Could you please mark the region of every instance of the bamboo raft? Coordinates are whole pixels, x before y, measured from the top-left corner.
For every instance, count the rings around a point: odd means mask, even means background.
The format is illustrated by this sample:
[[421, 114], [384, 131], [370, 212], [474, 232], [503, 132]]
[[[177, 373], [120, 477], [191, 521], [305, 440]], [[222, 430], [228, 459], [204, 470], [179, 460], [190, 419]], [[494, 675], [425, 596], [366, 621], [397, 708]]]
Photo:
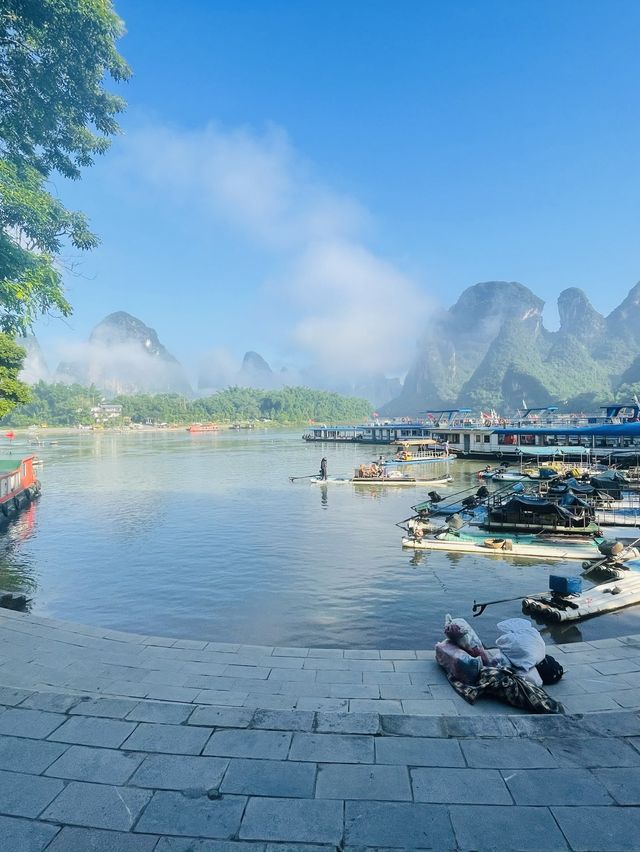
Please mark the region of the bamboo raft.
[[[435, 535], [418, 538], [403, 537], [401, 546], [418, 550], [427, 550], [472, 553], [485, 556], [489, 554], [504, 556], [516, 556], [528, 558], [540, 558], [564, 560], [595, 561], [601, 560], [603, 555], [598, 548], [598, 543], [595, 539], [590, 541], [570, 539], [566, 536], [555, 538], [545, 538], [541, 536], [512, 536], [501, 538], [483, 538], [465, 534], [457, 535], [449, 531]], [[625, 552], [619, 554], [618, 560], [637, 558], [639, 552], [634, 548], [627, 548]]]
[[578, 620], [599, 614], [618, 610], [640, 603], [640, 572], [633, 572], [623, 577], [597, 585], [578, 595], [563, 597], [551, 594], [536, 598], [525, 598], [522, 602], [522, 612], [555, 623]]
[[325, 481], [319, 477], [314, 477], [310, 479], [311, 484], [316, 485], [341, 484], [349, 483], [355, 485], [369, 485], [414, 486], [418, 485], [423, 486], [430, 486], [447, 484], [454, 478], [449, 475], [433, 478], [419, 478], [406, 475], [392, 475], [372, 476], [336, 477], [328, 477]]

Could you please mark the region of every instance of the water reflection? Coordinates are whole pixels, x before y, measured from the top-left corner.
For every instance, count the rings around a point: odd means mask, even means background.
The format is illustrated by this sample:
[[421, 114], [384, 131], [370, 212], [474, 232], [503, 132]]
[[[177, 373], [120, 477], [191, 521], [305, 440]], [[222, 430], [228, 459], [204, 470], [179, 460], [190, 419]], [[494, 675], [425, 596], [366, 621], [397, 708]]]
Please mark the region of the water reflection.
[[[186, 433], [71, 435], [58, 446], [45, 446], [38, 452], [44, 459], [42, 499], [15, 519], [0, 538], [0, 587], [35, 592], [35, 612], [138, 632], [261, 644], [406, 648], [430, 646], [441, 637], [444, 612], [470, 617], [474, 599], [516, 598], [488, 609], [481, 619], [482, 632], [492, 638], [497, 621], [520, 614], [519, 596], [547, 588], [549, 573], [575, 574], [576, 565], [476, 555], [402, 550], [398, 521], [411, 515], [410, 507], [425, 499], [427, 487], [319, 486], [320, 500], [306, 480], [290, 483], [288, 478], [316, 469], [318, 448], [301, 442], [298, 432], [221, 433], [196, 438]], [[640, 632], [640, 613], [628, 610], [580, 624], [584, 639]], [[351, 471], [371, 456], [370, 448], [347, 445], [325, 446], [330, 471]], [[477, 463], [455, 462], [452, 486], [437, 486], [443, 496], [476, 486]], [[573, 632], [545, 627], [549, 640], [570, 641]]]
[[583, 641], [583, 635], [579, 625], [572, 623], [556, 623], [548, 624], [537, 619], [531, 619], [536, 621], [541, 627], [540, 631], [545, 639], [550, 638], [557, 644]]
[[12, 592], [21, 592], [33, 594], [37, 587], [37, 578], [33, 566], [21, 556], [21, 546], [31, 538], [35, 531], [37, 514], [37, 503], [30, 503], [19, 515], [3, 523], [0, 535], [0, 589]]

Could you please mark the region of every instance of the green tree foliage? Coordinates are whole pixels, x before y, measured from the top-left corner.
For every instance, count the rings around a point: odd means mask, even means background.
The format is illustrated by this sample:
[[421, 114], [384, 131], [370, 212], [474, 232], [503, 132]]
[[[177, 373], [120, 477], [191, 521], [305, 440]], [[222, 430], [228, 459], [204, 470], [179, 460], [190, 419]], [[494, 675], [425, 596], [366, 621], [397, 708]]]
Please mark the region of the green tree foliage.
[[78, 249], [89, 249], [97, 243], [82, 214], [68, 211], [48, 190], [47, 180], [54, 171], [70, 179], [78, 179], [81, 168], [91, 165], [95, 156], [107, 150], [110, 136], [119, 131], [115, 116], [125, 107], [122, 99], [103, 88], [106, 76], [117, 82], [128, 78], [130, 70], [114, 46], [124, 29], [109, 0], [1, 0], [0, 15], [0, 330], [13, 334], [26, 333], [39, 313], [52, 311], [67, 315], [72, 311], [64, 296], [59, 266], [54, 261], [66, 242]]
[[[208, 397], [191, 400], [176, 394], [168, 394], [120, 396], [112, 401], [122, 405], [122, 420], [112, 421], [115, 426], [125, 421], [156, 424], [164, 423], [173, 425], [214, 421], [229, 423], [269, 420], [277, 423], [350, 422], [362, 420], [371, 414], [372, 408], [366, 400], [302, 387], [286, 387], [280, 390], [267, 391], [248, 388], [232, 387]], [[45, 424], [52, 426], [71, 426], [95, 422], [90, 410], [103, 398], [96, 388], [85, 388], [79, 385], [49, 384], [41, 382], [33, 386], [31, 402], [16, 409], [5, 421], [5, 425], [22, 426]]]
[[24, 349], [16, 344], [10, 336], [0, 333], [0, 418], [3, 417], [17, 405], [23, 405], [29, 401], [30, 396], [28, 387], [17, 379], [23, 364], [26, 353]]

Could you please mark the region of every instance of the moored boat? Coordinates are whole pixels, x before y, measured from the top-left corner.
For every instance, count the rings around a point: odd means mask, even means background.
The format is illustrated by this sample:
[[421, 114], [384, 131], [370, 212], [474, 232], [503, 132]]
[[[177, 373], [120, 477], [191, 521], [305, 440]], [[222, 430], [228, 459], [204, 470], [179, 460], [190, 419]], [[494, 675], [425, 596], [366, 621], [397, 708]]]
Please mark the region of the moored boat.
[[[434, 550], [473, 553], [480, 555], [496, 554], [502, 556], [513, 556], [567, 560], [594, 561], [602, 559], [602, 554], [598, 547], [602, 540], [594, 539], [589, 541], [570, 539], [566, 536], [558, 537], [515, 534], [498, 538], [487, 538], [485, 533], [459, 532], [446, 531], [434, 535], [415, 538], [403, 537], [401, 546], [418, 550]], [[638, 555], [634, 548], [629, 548], [627, 558], [633, 558]]]
[[452, 481], [453, 477], [449, 475], [435, 478], [419, 478], [397, 473], [384, 473], [377, 475], [358, 475], [357, 469], [353, 477], [329, 477], [325, 480], [318, 476], [310, 479], [311, 484], [324, 485], [334, 483], [349, 483], [355, 485], [408, 486], [406, 485], [419, 486], [445, 485]]
[[212, 432], [219, 430], [219, 426], [215, 423], [194, 423], [187, 427], [187, 431], [191, 433]]
[[34, 462], [35, 456], [31, 455], [23, 458], [21, 460], [11, 459], [0, 460], [0, 519], [9, 519], [13, 517], [23, 508], [34, 499], [40, 495], [41, 487], [34, 471]]
[[603, 613], [619, 610], [640, 603], [640, 571], [630, 571], [623, 576], [597, 585], [579, 594], [563, 598], [552, 594], [540, 596], [524, 598], [522, 602], [522, 612], [544, 621], [559, 622], [580, 620]]
[[433, 463], [438, 462], [448, 462], [455, 461], [457, 456], [449, 451], [447, 443], [443, 444], [433, 439], [419, 438], [392, 441], [392, 444], [398, 448], [394, 457], [384, 460], [384, 466]]

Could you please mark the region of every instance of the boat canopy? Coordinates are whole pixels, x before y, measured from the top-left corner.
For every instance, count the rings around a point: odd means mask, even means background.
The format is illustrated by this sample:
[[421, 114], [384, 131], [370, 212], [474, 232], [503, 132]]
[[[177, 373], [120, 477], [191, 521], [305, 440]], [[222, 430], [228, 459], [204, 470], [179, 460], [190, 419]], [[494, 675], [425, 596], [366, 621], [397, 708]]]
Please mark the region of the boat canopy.
[[431, 445], [435, 445], [439, 443], [437, 440], [429, 438], [414, 438], [410, 439], [402, 439], [396, 440], [392, 442], [393, 445], [404, 446], [412, 446]]
[[592, 451], [590, 447], [576, 446], [568, 446], [557, 446], [539, 447], [535, 446], [527, 447], [522, 446], [517, 448], [517, 452], [524, 456], [535, 456], [540, 457], [567, 454], [575, 455], [578, 454], [588, 454]]
[[522, 496], [513, 497], [501, 507], [501, 511], [507, 514], [524, 511], [531, 512], [542, 515], [553, 515], [562, 518], [568, 518], [572, 514], [567, 509], [555, 503], [536, 497]]
[[561, 487], [566, 491], [570, 491], [578, 495], [582, 494], [584, 495], [593, 494], [594, 488], [590, 483], [584, 482], [578, 482], [575, 478], [571, 478], [562, 483], [558, 483], [552, 486], [549, 492], [560, 493]]

